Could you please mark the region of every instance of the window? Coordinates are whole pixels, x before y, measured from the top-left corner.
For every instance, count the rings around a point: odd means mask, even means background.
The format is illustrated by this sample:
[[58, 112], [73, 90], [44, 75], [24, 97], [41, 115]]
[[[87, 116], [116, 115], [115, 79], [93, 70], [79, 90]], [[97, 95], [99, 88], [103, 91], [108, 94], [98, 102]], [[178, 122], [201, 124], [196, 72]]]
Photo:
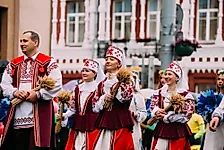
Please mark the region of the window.
[[205, 84], [196, 84], [195, 87], [195, 92], [197, 93], [201, 93], [199, 92], [205, 91], [209, 89], [215, 88], [215, 86], [216, 85], [212, 84], [207, 83], [209, 84], [203, 83]]
[[74, 45], [79, 44], [84, 40], [85, 24], [84, 17], [85, 19], [85, 12], [84, 1], [79, 1], [77, 2], [69, 2], [67, 8], [67, 13], [68, 11], [67, 18], [67, 41], [66, 41], [68, 45]]
[[161, 1], [159, 0], [148, 0], [148, 14], [147, 18], [148, 16], [147, 23], [147, 36], [152, 38], [156, 38], [159, 39], [160, 25], [160, 9]]
[[199, 0], [198, 9], [199, 7], [198, 14], [198, 26], [197, 39], [200, 41], [213, 41], [216, 39], [218, 23], [218, 1], [216, 0]]
[[125, 0], [121, 1], [119, 0], [115, 0], [114, 3], [114, 7], [113, 24], [113, 39], [130, 39], [131, 27], [131, 9], [132, 11], [131, 4], [131, 0]]

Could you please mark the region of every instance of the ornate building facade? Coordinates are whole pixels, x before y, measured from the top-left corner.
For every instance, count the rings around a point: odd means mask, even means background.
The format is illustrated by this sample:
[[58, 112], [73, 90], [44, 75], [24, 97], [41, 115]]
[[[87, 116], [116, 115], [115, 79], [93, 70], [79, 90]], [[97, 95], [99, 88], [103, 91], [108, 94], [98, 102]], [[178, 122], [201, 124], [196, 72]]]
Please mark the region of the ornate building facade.
[[[80, 69], [85, 58], [98, 58], [99, 61], [104, 61], [99, 58], [99, 49], [103, 49], [106, 43], [118, 46], [125, 49], [128, 65], [133, 65], [133, 56], [139, 57], [136, 64], [145, 69], [149, 68], [150, 60], [148, 56], [154, 53], [159, 47], [154, 41], [148, 42], [146, 40], [152, 38], [159, 42], [160, 36], [161, 10], [162, 0], [52, 0], [52, 18], [51, 53], [58, 61], [62, 70], [65, 79], [64, 82], [74, 79], [80, 78]], [[177, 2], [182, 8], [184, 13], [183, 24], [181, 28], [184, 34], [184, 38], [191, 39], [196, 39], [203, 46], [195, 52], [189, 57], [185, 57], [180, 62], [188, 79], [190, 90], [197, 92], [213, 86], [215, 82], [215, 74], [218, 69], [222, 69], [224, 62], [224, 19], [223, 0], [177, 0]], [[160, 62], [157, 58], [153, 58], [153, 64], [156, 68], [160, 66]], [[146, 42], [138, 42], [144, 38]]]

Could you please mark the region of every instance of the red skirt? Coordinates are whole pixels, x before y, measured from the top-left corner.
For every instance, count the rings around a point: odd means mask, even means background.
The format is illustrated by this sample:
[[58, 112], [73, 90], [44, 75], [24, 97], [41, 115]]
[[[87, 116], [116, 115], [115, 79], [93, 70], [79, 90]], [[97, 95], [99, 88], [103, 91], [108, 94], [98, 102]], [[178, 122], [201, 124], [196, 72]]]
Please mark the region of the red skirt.
[[[100, 130], [93, 130], [95, 131], [87, 132], [86, 133], [86, 149], [91, 150], [93, 150], [95, 146], [100, 135]], [[79, 131], [75, 131], [71, 129], [69, 135], [65, 149], [66, 150], [74, 150], [76, 137], [77, 136], [77, 132], [81, 132]]]

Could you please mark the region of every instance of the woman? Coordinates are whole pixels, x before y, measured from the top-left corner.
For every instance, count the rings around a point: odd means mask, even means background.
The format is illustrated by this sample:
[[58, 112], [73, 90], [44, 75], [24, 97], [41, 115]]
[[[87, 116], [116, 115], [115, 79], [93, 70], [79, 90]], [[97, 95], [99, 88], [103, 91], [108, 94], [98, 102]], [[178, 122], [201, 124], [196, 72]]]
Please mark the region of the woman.
[[[123, 52], [117, 47], [111, 46], [108, 50], [106, 54], [106, 62], [105, 67], [107, 74], [107, 78], [98, 85], [98, 89], [94, 99], [95, 100], [94, 111], [99, 113], [99, 115], [96, 123], [96, 127], [100, 130], [101, 134], [95, 147], [95, 150], [134, 150], [134, 146], [132, 136], [132, 131], [134, 123], [129, 109], [130, 103], [133, 97], [133, 90], [134, 86], [133, 82], [126, 84], [121, 83], [119, 88], [117, 93], [114, 98], [110, 93], [113, 88], [118, 82], [116, 75], [121, 67], [125, 67], [125, 60]], [[107, 101], [111, 102], [112, 106], [108, 110], [104, 105]]]
[[166, 83], [165, 76], [166, 70], [160, 70], [159, 73], [159, 82], [157, 86], [157, 89], [159, 89], [163, 87]]
[[139, 79], [137, 75], [135, 74], [133, 74], [134, 81], [135, 85], [133, 101], [132, 99], [130, 106], [130, 111], [132, 112], [132, 116], [134, 120], [133, 135], [132, 133], [134, 142], [135, 150], [141, 150], [142, 137], [142, 133], [141, 129], [140, 124], [141, 123], [146, 119], [147, 115], [147, 113], [144, 98], [140, 92], [139, 83]]
[[[151, 125], [153, 126], [145, 125], [143, 126], [146, 127], [142, 129], [145, 129], [143, 135], [143, 144], [145, 149], [150, 150], [151, 148], [152, 139], [153, 135], [153, 131], [155, 127], [155, 124]], [[162, 88], [166, 83], [165, 76], [166, 71], [164, 70], [160, 70], [159, 73], [159, 82], [157, 86], [157, 90]], [[151, 118], [151, 114], [150, 107], [152, 97], [151, 95], [149, 99], [147, 99], [146, 104], [147, 115], [147, 119], [145, 120], [144, 124], [147, 124], [147, 121]]]
[[[177, 88], [178, 84], [178, 82], [182, 83], [182, 82], [178, 80], [182, 80], [182, 71], [181, 67], [177, 64], [172, 62], [166, 70], [166, 75], [165, 73], [167, 86], [166, 88], [162, 88], [158, 90], [153, 94], [150, 108], [152, 113], [152, 117], [156, 116], [159, 120], [154, 131], [154, 139], [152, 145], [152, 150], [190, 150], [190, 145], [188, 139], [190, 135], [191, 137], [191, 132], [187, 124], [193, 113], [194, 109], [194, 102], [193, 97], [187, 90], [183, 89]], [[175, 113], [172, 108], [166, 112], [165, 112], [164, 108], [169, 105], [171, 96], [174, 94], [179, 94], [185, 98], [185, 102], [183, 106], [183, 112], [177, 113]]]
[[67, 112], [62, 115], [65, 119], [75, 114], [73, 119], [73, 123], [67, 143], [65, 150], [81, 150], [86, 149], [91, 150], [93, 149], [94, 141], [91, 139], [95, 139], [98, 133], [94, 126], [98, 114], [93, 112], [92, 109], [92, 102], [96, 88], [97, 88], [97, 84], [105, 78], [103, 71], [100, 66], [99, 63], [93, 60], [87, 59], [84, 64], [83, 68], [81, 72], [82, 74], [82, 78], [84, 82], [76, 86], [73, 92], [73, 96], [70, 102], [70, 106], [71, 106]]

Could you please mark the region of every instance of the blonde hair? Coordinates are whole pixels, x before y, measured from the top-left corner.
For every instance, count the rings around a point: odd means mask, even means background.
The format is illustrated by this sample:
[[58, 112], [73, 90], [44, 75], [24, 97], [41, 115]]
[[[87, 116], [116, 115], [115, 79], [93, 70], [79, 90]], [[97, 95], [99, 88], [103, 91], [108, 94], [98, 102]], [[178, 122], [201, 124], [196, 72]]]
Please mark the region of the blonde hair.
[[158, 74], [159, 74], [159, 81], [157, 85], [157, 89], [159, 89], [163, 87], [162, 83], [161, 82], [161, 76], [164, 75], [165, 75], [166, 71], [167, 70], [160, 70]]

